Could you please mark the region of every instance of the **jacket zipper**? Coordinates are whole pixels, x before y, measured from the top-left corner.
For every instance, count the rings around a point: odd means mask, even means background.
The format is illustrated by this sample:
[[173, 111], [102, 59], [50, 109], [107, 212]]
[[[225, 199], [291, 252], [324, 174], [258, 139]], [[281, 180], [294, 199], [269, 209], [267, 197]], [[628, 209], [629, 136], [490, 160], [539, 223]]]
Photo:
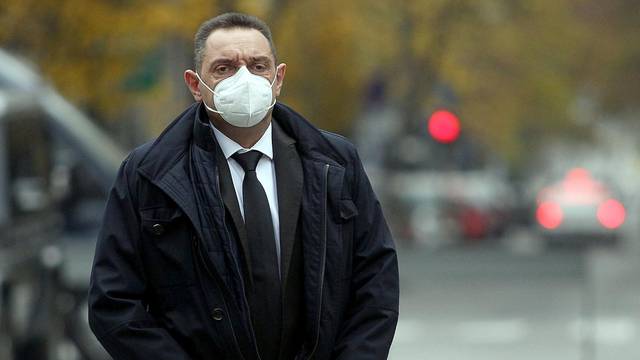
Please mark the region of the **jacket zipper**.
[[[235, 257], [232, 257], [233, 262], [241, 283], [241, 288], [243, 296], [243, 302], [247, 310], [247, 314], [249, 319], [249, 328], [251, 331], [251, 336], [255, 351], [258, 357], [258, 360], [262, 360], [260, 354], [259, 350], [257, 346], [257, 341], [255, 337], [255, 333], [253, 327], [250, 309], [247, 298], [245, 288], [244, 281], [241, 274], [240, 269]], [[220, 184], [219, 172], [217, 169], [216, 174], [216, 188], [218, 199], [222, 199]], [[224, 209], [222, 215], [223, 226], [228, 240], [232, 239], [231, 238], [226, 225], [226, 215]]]
[[323, 247], [322, 251], [320, 279], [318, 315], [317, 317], [318, 321], [318, 326], [316, 336], [315, 343], [312, 350], [307, 359], [309, 360], [312, 359], [317, 349], [319, 341], [321, 324], [322, 305], [322, 301], [324, 282], [324, 277], [326, 261], [326, 254], [327, 232], [327, 216], [328, 218], [327, 209], [328, 187], [328, 176], [330, 165], [325, 163], [324, 174], [324, 183], [323, 187], [324, 193], [324, 205], [323, 224], [324, 228], [323, 235]]

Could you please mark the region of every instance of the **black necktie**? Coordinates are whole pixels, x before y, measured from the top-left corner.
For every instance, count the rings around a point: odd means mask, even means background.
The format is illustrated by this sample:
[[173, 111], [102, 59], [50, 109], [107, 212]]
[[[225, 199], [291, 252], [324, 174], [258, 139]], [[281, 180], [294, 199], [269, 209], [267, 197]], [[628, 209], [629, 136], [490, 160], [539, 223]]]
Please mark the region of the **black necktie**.
[[274, 230], [269, 204], [264, 189], [258, 179], [255, 170], [262, 153], [253, 150], [243, 153], [236, 153], [232, 156], [242, 167], [245, 172], [242, 188], [243, 196], [244, 222], [247, 234], [251, 270], [252, 290], [250, 302], [252, 321], [261, 357], [265, 360], [277, 359], [278, 355], [281, 330], [282, 307], [281, 302], [281, 288]]

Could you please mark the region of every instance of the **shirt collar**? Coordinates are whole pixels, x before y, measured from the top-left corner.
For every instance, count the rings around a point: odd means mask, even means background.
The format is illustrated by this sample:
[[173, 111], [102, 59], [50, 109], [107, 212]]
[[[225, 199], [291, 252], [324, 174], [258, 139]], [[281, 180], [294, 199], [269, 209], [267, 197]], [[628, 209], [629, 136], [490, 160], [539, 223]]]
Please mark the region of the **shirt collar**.
[[272, 124], [270, 123], [268, 127], [260, 139], [249, 149], [243, 147], [233, 140], [228, 137], [211, 124], [210, 125], [213, 130], [214, 135], [226, 159], [228, 159], [237, 152], [246, 152], [252, 150], [257, 150], [273, 161], [272, 131]]

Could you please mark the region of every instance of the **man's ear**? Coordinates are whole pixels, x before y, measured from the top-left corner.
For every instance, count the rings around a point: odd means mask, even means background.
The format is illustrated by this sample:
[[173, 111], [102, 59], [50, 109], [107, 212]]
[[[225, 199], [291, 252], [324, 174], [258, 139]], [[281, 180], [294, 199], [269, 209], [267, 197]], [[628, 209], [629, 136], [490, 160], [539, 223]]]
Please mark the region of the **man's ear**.
[[283, 81], [286, 73], [286, 64], [284, 63], [280, 63], [276, 69], [276, 80], [274, 84], [274, 92], [276, 97], [279, 96], [283, 85]]
[[193, 70], [186, 70], [184, 73], [184, 79], [187, 86], [192, 95], [196, 101], [201, 101], [202, 99], [201, 91], [199, 86], [200, 82], [196, 74]]

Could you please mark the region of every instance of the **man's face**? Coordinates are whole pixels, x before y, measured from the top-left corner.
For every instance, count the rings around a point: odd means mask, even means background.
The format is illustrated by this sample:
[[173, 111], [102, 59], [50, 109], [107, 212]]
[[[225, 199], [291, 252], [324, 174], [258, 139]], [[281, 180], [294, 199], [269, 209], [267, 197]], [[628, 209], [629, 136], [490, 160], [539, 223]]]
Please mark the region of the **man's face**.
[[[271, 83], [276, 78], [272, 90], [274, 96], [279, 96], [286, 65], [282, 64], [276, 66], [274, 56], [267, 40], [258, 30], [242, 28], [233, 28], [229, 29], [220, 29], [213, 32], [208, 37], [201, 67], [198, 71], [203, 81], [213, 89], [221, 81], [235, 74], [241, 66], [246, 66], [251, 73], [265, 78]], [[199, 83], [200, 91], [205, 94], [211, 93]]]

